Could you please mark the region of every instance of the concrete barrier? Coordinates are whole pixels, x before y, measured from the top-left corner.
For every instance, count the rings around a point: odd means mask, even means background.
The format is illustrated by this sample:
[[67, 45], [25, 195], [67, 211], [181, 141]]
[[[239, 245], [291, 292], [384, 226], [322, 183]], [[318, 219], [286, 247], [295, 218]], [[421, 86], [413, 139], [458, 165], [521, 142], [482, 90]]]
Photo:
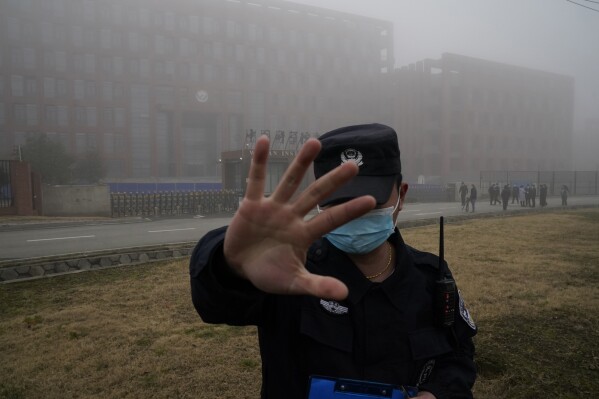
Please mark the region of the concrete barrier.
[[108, 185], [61, 186], [54, 186], [42, 185], [43, 205], [43, 212], [45, 216], [104, 216], [111, 217], [110, 200], [110, 191]]

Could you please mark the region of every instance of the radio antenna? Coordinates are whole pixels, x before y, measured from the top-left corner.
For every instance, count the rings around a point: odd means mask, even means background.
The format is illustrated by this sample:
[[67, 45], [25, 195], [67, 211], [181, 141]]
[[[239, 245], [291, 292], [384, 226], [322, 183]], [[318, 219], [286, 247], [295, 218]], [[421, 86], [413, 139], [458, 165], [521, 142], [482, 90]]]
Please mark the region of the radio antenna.
[[439, 275], [441, 279], [445, 276], [444, 259], [444, 219], [442, 215], [440, 218], [440, 224], [439, 245]]

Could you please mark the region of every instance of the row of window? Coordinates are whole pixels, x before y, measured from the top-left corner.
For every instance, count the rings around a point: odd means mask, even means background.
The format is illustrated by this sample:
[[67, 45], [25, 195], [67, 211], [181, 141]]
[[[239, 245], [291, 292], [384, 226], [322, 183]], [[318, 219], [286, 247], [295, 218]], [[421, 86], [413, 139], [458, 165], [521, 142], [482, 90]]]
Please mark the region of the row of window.
[[[263, 67], [279, 68], [286, 71], [291, 70], [311, 71], [318, 73], [329, 71], [346, 74], [365, 74], [371, 77], [379, 72], [379, 66], [370, 57], [367, 61], [356, 58], [346, 58], [332, 55], [328, 56], [318, 54], [311, 56], [302, 51], [292, 52], [281, 49], [275, 50], [269, 50], [262, 47], [250, 48], [239, 45], [223, 45], [220, 41], [205, 45], [212, 55], [198, 54], [189, 54], [200, 57], [201, 63], [191, 61], [159, 60], [155, 61], [147, 58], [133, 58], [117, 56], [101, 56], [91, 53], [76, 53], [68, 56], [66, 51], [54, 50], [48, 50], [41, 52], [33, 48], [11, 47], [10, 52], [10, 66], [15, 70], [35, 70], [42, 66], [47, 70], [60, 73], [73, 72], [80, 74], [93, 74], [101, 72], [120, 76], [128, 72], [132, 76], [150, 77], [154, 74], [164, 74], [172, 77], [178, 69], [182, 71], [190, 71], [213, 67], [209, 61], [211, 56], [216, 60], [241, 69], [248, 67], [240, 65], [248, 60], [247, 65], [253, 65]], [[193, 47], [188, 47], [184, 52], [189, 53]], [[2, 64], [2, 55], [0, 51], [0, 67]]]
[[[125, 108], [115, 107], [110, 107], [99, 109], [95, 107], [70, 107], [63, 105], [46, 105], [43, 109], [44, 115], [40, 115], [38, 104], [13, 104], [13, 120], [16, 125], [31, 126], [37, 126], [43, 123], [46, 126], [67, 127], [71, 126], [70, 114], [72, 113], [74, 126], [85, 127], [96, 127], [99, 125], [98, 120], [98, 113], [101, 112], [101, 126], [108, 128], [112, 128], [121, 129], [125, 127], [126, 121], [126, 112]], [[0, 125], [5, 124], [6, 120], [4, 112], [4, 104], [0, 103]]]
[[[376, 41], [388, 34], [385, 30], [370, 24], [352, 25], [350, 21], [345, 21], [345, 29], [327, 29], [326, 35], [313, 30], [301, 30], [273, 25], [265, 26], [259, 24], [242, 22], [230, 19], [226, 20], [204, 15], [177, 15], [173, 12], [151, 11], [142, 7], [136, 7], [125, 10], [120, 4], [102, 5], [96, 14], [93, 1], [89, 8], [84, 5], [90, 0], [78, 0], [69, 5], [68, 9], [74, 14], [73, 21], [83, 22], [86, 27], [92, 26], [97, 17], [102, 26], [113, 25], [136, 29], [157, 31], [162, 30], [168, 34], [197, 36], [220, 36], [232, 40], [247, 40], [251, 42], [262, 42], [274, 45], [296, 46], [312, 48], [322, 48], [328, 51], [343, 51], [350, 53], [365, 51], [368, 47], [368, 41]], [[105, 48], [121, 47], [123, 41], [117, 29], [100, 29], [99, 40], [94, 29], [84, 28], [80, 25], [71, 27], [71, 41], [76, 45], [95, 46], [98, 42]], [[43, 0], [42, 5], [50, 6], [48, 12], [44, 15], [46, 19], [39, 27], [39, 33], [42, 39], [48, 43], [56, 42], [61, 43], [66, 42], [67, 34], [61, 19], [64, 15], [64, 6], [51, 7], [56, 0]], [[28, 20], [9, 16], [6, 20], [6, 33], [11, 40], [33, 39], [39, 26]], [[61, 24], [54, 24], [47, 19], [53, 18]], [[81, 13], [81, 5], [87, 11]], [[337, 32], [335, 36], [330, 32]]]

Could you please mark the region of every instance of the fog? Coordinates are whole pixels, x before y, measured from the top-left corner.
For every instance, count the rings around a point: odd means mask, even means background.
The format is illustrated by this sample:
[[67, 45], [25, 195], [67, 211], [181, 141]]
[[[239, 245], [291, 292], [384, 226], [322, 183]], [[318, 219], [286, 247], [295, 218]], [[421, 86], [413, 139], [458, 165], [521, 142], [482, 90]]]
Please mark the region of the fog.
[[578, 0], [578, 4], [565, 0], [510, 0], [494, 1], [462, 0], [458, 1], [442, 0], [426, 1], [388, 0], [353, 1], [341, 0], [298, 0], [293, 2], [322, 7], [391, 21], [394, 25], [395, 59], [396, 67], [428, 58], [439, 58], [442, 53], [448, 52], [557, 73], [574, 77], [576, 82], [575, 130], [583, 128], [585, 118], [596, 117], [599, 104], [599, 3], [590, 1]]

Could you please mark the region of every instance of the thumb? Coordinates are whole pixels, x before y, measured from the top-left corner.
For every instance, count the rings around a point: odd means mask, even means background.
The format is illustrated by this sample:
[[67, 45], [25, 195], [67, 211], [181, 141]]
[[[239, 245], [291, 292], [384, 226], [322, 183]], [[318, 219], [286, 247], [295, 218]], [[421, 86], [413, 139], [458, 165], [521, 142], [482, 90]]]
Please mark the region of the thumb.
[[314, 296], [322, 299], [343, 300], [347, 298], [348, 294], [348, 288], [344, 283], [337, 279], [332, 277], [316, 275], [310, 273], [306, 273], [297, 279], [291, 291]]

